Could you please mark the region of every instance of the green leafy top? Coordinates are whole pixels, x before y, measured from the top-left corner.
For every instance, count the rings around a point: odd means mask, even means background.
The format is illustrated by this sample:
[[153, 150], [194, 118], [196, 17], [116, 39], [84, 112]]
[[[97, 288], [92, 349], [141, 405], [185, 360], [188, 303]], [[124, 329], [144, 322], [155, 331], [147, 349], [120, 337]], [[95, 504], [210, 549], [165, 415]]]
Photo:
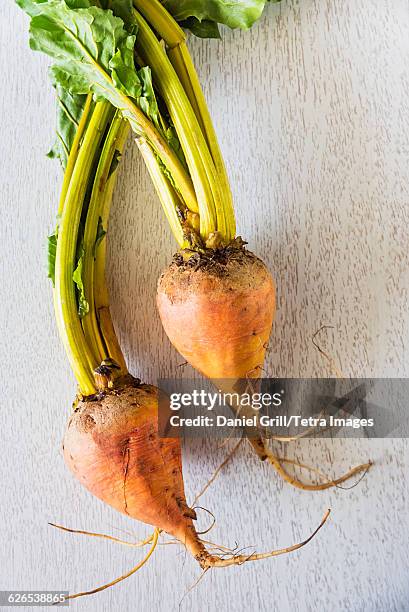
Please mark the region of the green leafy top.
[[[267, 2], [280, 2], [280, 0], [161, 0], [163, 5], [182, 26], [190, 30], [199, 37], [210, 38], [219, 37], [218, 24], [224, 25], [233, 29], [237, 28], [248, 29], [259, 19]], [[132, 0], [66, 0], [67, 5], [71, 8], [86, 8], [93, 5], [106, 9], [111, 9], [115, 15], [122, 18], [127, 27], [132, 26]], [[32, 16], [37, 12], [39, 4], [44, 4], [48, 0], [16, 0]]]
[[[51, 70], [53, 80], [72, 94], [86, 94], [91, 90], [97, 99], [107, 98], [114, 106], [120, 107], [123, 103], [118, 92], [137, 100], [142, 96], [144, 86], [135, 68], [133, 55], [135, 36], [128, 34], [123, 21], [113, 15], [112, 11], [90, 6], [73, 10], [67, 4], [65, 0], [17, 0], [18, 4], [32, 16], [30, 27], [30, 45], [32, 49], [43, 51], [55, 60]], [[80, 1], [82, 5], [89, 4], [88, 0], [75, 0], [77, 6]]]
[[[52, 81], [59, 87], [65, 103], [65, 91], [74, 96], [93, 93], [95, 101], [105, 99], [122, 112], [123, 116], [128, 119], [135, 133], [146, 136], [143, 130], [148, 129], [152, 135], [151, 125], [159, 131], [166, 141], [166, 131], [162, 129], [149, 66], [136, 69], [134, 59], [135, 34], [129, 34], [129, 30], [135, 31], [135, 25], [126, 26], [122, 19], [114, 15], [112, 11], [94, 6], [87, 0], [17, 0], [18, 5], [31, 15], [30, 32], [30, 45], [32, 49], [44, 52], [54, 60], [50, 69]], [[110, 4], [117, 7], [120, 5], [125, 13], [128, 0], [112, 0]], [[85, 8], [75, 8], [79, 5]]]
[[81, 319], [89, 312], [89, 303], [86, 297], [85, 292], [84, 282], [83, 275], [83, 268], [85, 251], [81, 244], [77, 257], [77, 261], [76, 266], [73, 273], [73, 281], [75, 285], [76, 289], [76, 293], [78, 308], [78, 314]]
[[59, 159], [63, 168], [66, 168], [68, 158], [85, 104], [86, 96], [77, 94], [71, 94], [55, 82], [57, 101], [57, 116], [56, 139], [55, 143], [49, 152], [47, 157]]
[[161, 0], [163, 4], [166, 8], [181, 25], [189, 29], [198, 36], [203, 37], [219, 37], [218, 24], [225, 25], [233, 29], [237, 28], [246, 29], [250, 28], [260, 17], [266, 4], [267, 0]]
[[[65, 170], [69, 153], [73, 143], [80, 118], [83, 111], [86, 98], [85, 94], [72, 94], [60, 84], [54, 80], [53, 85], [56, 89], [57, 101], [57, 115], [56, 138], [55, 143], [47, 155], [51, 158], [58, 158]], [[130, 33], [136, 31], [132, 13], [133, 9], [132, 0], [65, 0], [66, 5], [71, 9], [88, 8], [92, 6], [99, 6], [104, 9], [111, 9], [114, 15], [122, 19]], [[40, 15], [44, 11], [44, 6], [48, 0], [17, 0], [18, 4], [32, 17]], [[150, 78], [143, 75], [142, 86]]]
[[179, 22], [184, 29], [189, 30], [196, 36], [200, 38], [208, 38], [221, 39], [218, 23], [208, 20], [204, 20], [200, 21], [194, 17], [190, 17], [186, 19]]
[[[133, 7], [132, 0], [65, 0], [65, 4], [72, 9], [84, 9], [93, 6], [99, 7], [103, 9], [108, 9], [112, 10], [113, 14], [120, 18], [133, 29], [133, 20], [132, 15]], [[16, 0], [16, 3], [32, 17], [43, 12], [44, 5], [50, 1], [48, 0]]]
[[52, 234], [48, 236], [47, 241], [47, 251], [48, 273], [48, 278], [51, 279], [53, 287], [55, 286], [55, 271], [56, 255], [58, 235], [58, 227]]
[[[118, 109], [131, 126], [135, 134], [144, 138], [156, 153], [188, 201], [196, 202], [191, 180], [167, 136], [167, 127], [160, 119], [149, 67], [137, 69], [134, 62], [135, 34], [130, 34], [129, 29], [121, 18], [115, 16], [112, 11], [89, 4], [89, 0], [17, 0], [18, 4], [31, 15], [30, 32], [30, 45], [32, 49], [44, 52], [54, 60], [50, 70], [52, 79], [64, 90], [74, 95], [82, 95], [92, 93], [95, 101], [105, 100]], [[115, 0], [124, 6], [125, 0]], [[74, 8], [80, 4], [83, 8]]]
[[[112, 10], [113, 14], [123, 20], [126, 26], [130, 33], [132, 33], [135, 31], [135, 27], [133, 15], [133, 4], [132, 0], [98, 0], [94, 0], [91, 4], [99, 6], [104, 9]], [[79, 7], [75, 7], [71, 5], [71, 8], [81, 8]], [[75, 0], [71, 0], [72, 2]]]

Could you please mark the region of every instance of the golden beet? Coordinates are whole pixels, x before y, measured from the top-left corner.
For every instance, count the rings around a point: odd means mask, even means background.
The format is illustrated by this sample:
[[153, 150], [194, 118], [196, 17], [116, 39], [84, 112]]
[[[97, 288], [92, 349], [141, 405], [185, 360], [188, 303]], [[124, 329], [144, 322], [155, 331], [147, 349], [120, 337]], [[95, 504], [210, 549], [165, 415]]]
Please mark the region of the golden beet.
[[121, 512], [133, 518], [160, 528], [186, 544], [191, 540], [198, 541], [192, 520], [196, 514], [186, 504], [182, 472], [180, 439], [162, 439], [158, 435], [158, 390], [150, 385], [141, 384], [129, 375], [116, 382], [115, 389], [106, 391], [102, 398], [92, 401], [80, 401], [68, 424], [63, 445], [65, 462], [78, 480], [94, 495]]
[[163, 326], [171, 342], [190, 364], [211, 379], [229, 378], [233, 379], [260, 377], [275, 310], [275, 292], [273, 280], [265, 264], [252, 253], [241, 248], [232, 248], [213, 255], [194, 257], [185, 261], [181, 255], [163, 273], [158, 283], [157, 303]]

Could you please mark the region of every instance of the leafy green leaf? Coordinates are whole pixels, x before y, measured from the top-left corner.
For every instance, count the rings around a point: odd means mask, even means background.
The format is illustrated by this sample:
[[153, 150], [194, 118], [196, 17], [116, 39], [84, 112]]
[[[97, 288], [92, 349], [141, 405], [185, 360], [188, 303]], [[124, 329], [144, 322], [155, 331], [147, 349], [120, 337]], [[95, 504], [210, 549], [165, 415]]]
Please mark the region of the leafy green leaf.
[[112, 79], [115, 85], [121, 92], [135, 99], [140, 98], [142, 91], [142, 85], [135, 68], [133, 55], [135, 40], [135, 36], [128, 36], [110, 60], [107, 67], [111, 70]]
[[60, 219], [60, 215], [57, 215], [56, 224], [55, 229], [53, 233], [47, 237], [47, 252], [48, 274], [48, 278], [50, 278], [52, 282], [53, 286], [55, 286], [55, 272], [56, 256], [58, 236], [59, 227]]
[[78, 95], [70, 93], [57, 84], [55, 84], [57, 99], [57, 117], [56, 140], [52, 148], [48, 153], [48, 157], [53, 158], [58, 158], [65, 170], [69, 153], [70, 153], [80, 119], [84, 108], [86, 97], [85, 95]]
[[99, 245], [102, 241], [107, 233], [105, 229], [103, 228], [102, 219], [100, 216], [98, 220], [97, 233], [94, 250], [94, 257], [96, 256], [96, 252]]
[[78, 314], [81, 319], [89, 312], [89, 304], [86, 298], [85, 293], [83, 281], [83, 269], [84, 249], [82, 246], [79, 250], [79, 255], [76, 267], [73, 273], [73, 280], [76, 286], [77, 293], [78, 309]]
[[[133, 5], [132, 0], [65, 0], [66, 5], [72, 9], [88, 8], [92, 6], [100, 7], [105, 10], [112, 10], [114, 15], [121, 18], [130, 30], [135, 28], [133, 13]], [[50, 0], [16, 0], [16, 3], [31, 16], [33, 16], [42, 12], [42, 5], [48, 2]]]
[[[16, 4], [26, 12], [29, 16], [33, 17], [42, 13], [44, 9], [44, 5], [50, 1], [48, 0], [16, 0]], [[66, 5], [70, 8], [74, 9], [83, 8], [87, 8], [93, 4], [90, 0], [65, 0]]]
[[[73, 9], [83, 8], [87, 8], [90, 6], [95, 5], [98, 3], [97, 2], [90, 0], [65, 0], [67, 6]], [[47, 1], [49, 0], [38, 0], [41, 2]]]
[[[128, 33], [122, 20], [114, 16], [111, 11], [91, 6], [85, 9], [70, 9], [64, 0], [49, 0], [41, 3], [42, 10], [32, 17], [30, 28], [30, 44], [33, 49], [43, 51], [55, 60], [51, 69], [52, 79], [63, 89], [74, 95], [84, 95], [92, 91], [96, 100], [105, 99], [122, 112], [124, 118], [128, 119], [134, 132], [143, 135], [143, 131], [139, 124], [132, 105], [138, 106], [165, 137], [166, 127], [162, 122], [152, 82], [150, 69], [146, 67], [136, 70], [134, 62], [135, 36]], [[41, 0], [18, 0], [21, 6], [35, 2], [39, 7]], [[178, 152], [181, 146], [173, 134], [171, 146]]]
[[104, 9], [111, 9], [114, 15], [121, 18], [124, 22], [127, 28], [130, 33], [134, 33], [136, 26], [134, 22], [133, 9], [133, 5], [132, 0], [100, 0], [100, 6]]
[[183, 21], [193, 16], [200, 21], [206, 20], [225, 25], [233, 29], [237, 28], [246, 29], [250, 28], [261, 15], [267, 0], [161, 0], [168, 10], [174, 17], [178, 21]]
[[158, 106], [152, 83], [151, 69], [149, 67], [145, 66], [138, 71], [138, 76], [142, 84], [142, 91], [137, 101], [139, 106], [146, 116], [150, 118], [159, 131], [161, 128], [159, 120], [159, 113]]
[[[68, 156], [71, 150], [80, 118], [85, 104], [86, 95], [72, 94], [61, 86], [54, 82], [53, 84], [57, 91], [57, 118], [56, 139], [55, 143], [49, 152], [47, 157], [59, 159], [64, 170], [66, 168]], [[111, 9], [115, 16], [122, 18], [126, 25], [129, 32], [133, 33], [136, 28], [134, 21], [132, 0], [65, 0], [65, 2], [71, 9], [86, 8], [99, 5], [105, 9]], [[36, 9], [31, 8], [31, 13], [38, 13], [41, 9], [44, 0], [24, 0], [37, 5]], [[23, 0], [17, 0], [21, 5]]]
[[194, 35], [200, 38], [208, 38], [219, 39], [221, 38], [218, 23], [209, 20], [205, 20], [199, 21], [196, 17], [191, 17], [187, 19], [180, 22], [180, 26], [191, 31]]
[[[30, 28], [30, 45], [32, 49], [45, 52], [55, 60], [52, 74], [57, 82], [72, 93], [85, 94], [91, 89], [98, 97], [117, 98], [116, 88], [134, 98], [140, 95], [142, 88], [134, 66], [133, 53], [135, 38], [127, 33], [122, 20], [113, 16], [112, 12], [103, 10], [93, 6], [86, 9], [70, 9], [64, 0], [49, 0], [41, 4], [43, 10], [32, 18]], [[18, 0], [23, 4], [28, 0]]]
[[56, 229], [52, 234], [48, 236], [47, 240], [48, 244], [48, 253], [47, 251], [48, 259], [48, 278], [50, 278], [52, 282], [53, 286], [55, 286], [55, 268], [56, 256], [57, 244], [58, 230]]
[[188, 168], [185, 156], [178, 137], [176, 130], [170, 122], [170, 126], [166, 129], [165, 134], [166, 139], [170, 146], [176, 154], [180, 161], [186, 169]]
[[[139, 98], [147, 98], [143, 94], [145, 83], [142, 82], [134, 65], [134, 53], [135, 36], [128, 33], [122, 20], [114, 16], [111, 11], [91, 6], [85, 9], [70, 9], [64, 0], [49, 0], [41, 3], [42, 10], [32, 17], [30, 28], [30, 44], [32, 49], [43, 51], [54, 59], [54, 64], [51, 69], [53, 79], [62, 87], [73, 94], [86, 94], [92, 91], [96, 99], [106, 99], [123, 113], [136, 133], [142, 131], [130, 106], [129, 96], [137, 103]], [[19, 0], [20, 5], [24, 7], [27, 3], [32, 4], [34, 0]]]

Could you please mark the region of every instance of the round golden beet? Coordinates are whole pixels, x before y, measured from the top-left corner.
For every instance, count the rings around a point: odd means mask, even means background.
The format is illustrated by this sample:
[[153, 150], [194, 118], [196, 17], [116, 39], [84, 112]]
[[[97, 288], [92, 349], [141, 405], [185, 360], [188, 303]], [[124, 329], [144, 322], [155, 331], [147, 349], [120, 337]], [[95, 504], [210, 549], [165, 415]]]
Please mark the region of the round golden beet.
[[275, 310], [275, 290], [272, 278], [265, 264], [252, 253], [242, 248], [232, 247], [212, 255], [192, 257], [186, 261], [180, 254], [163, 273], [158, 283], [157, 304], [163, 326], [171, 342], [189, 363], [207, 377], [213, 379], [229, 378], [233, 379], [260, 377]]

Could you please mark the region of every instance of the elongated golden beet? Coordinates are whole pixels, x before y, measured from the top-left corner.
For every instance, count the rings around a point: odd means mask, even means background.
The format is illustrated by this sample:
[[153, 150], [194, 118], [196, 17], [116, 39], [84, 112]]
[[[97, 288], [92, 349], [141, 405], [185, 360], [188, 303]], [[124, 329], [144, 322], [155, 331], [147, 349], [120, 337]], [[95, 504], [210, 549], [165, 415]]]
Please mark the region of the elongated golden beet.
[[255, 378], [260, 377], [275, 310], [275, 292], [273, 280], [265, 264], [252, 253], [240, 247], [232, 247], [204, 255], [197, 255], [185, 260], [183, 253], [178, 255], [162, 275], [158, 283], [157, 304], [163, 326], [171, 342], [190, 364], [211, 379], [232, 379]]
[[69, 421], [63, 443], [64, 456], [66, 463], [77, 479], [93, 494], [119, 511], [133, 518], [160, 528], [183, 542], [196, 557], [203, 549], [192, 523], [196, 513], [188, 507], [185, 498], [182, 470], [180, 439], [163, 439], [158, 436], [158, 390], [150, 385], [140, 384], [137, 380], [128, 375], [116, 383], [114, 390], [108, 390], [102, 398], [94, 401], [81, 401]]
[[[158, 390], [150, 385], [140, 384], [133, 376], [128, 375], [116, 382], [114, 389], [107, 390], [100, 399], [80, 401], [69, 421], [63, 444], [64, 457], [68, 466], [75, 476], [91, 493], [126, 515], [154, 526], [177, 538], [195, 558], [203, 569], [239, 565], [250, 560], [261, 560], [296, 550], [310, 541], [327, 519], [329, 511], [319, 526], [309, 538], [303, 542], [281, 550], [243, 555], [233, 555], [223, 558], [210, 554], [205, 548], [196, 531], [193, 522], [196, 517], [194, 510], [189, 508], [185, 498], [179, 439], [161, 439], [158, 434]], [[122, 577], [107, 585], [80, 595], [96, 592], [119, 581]]]

